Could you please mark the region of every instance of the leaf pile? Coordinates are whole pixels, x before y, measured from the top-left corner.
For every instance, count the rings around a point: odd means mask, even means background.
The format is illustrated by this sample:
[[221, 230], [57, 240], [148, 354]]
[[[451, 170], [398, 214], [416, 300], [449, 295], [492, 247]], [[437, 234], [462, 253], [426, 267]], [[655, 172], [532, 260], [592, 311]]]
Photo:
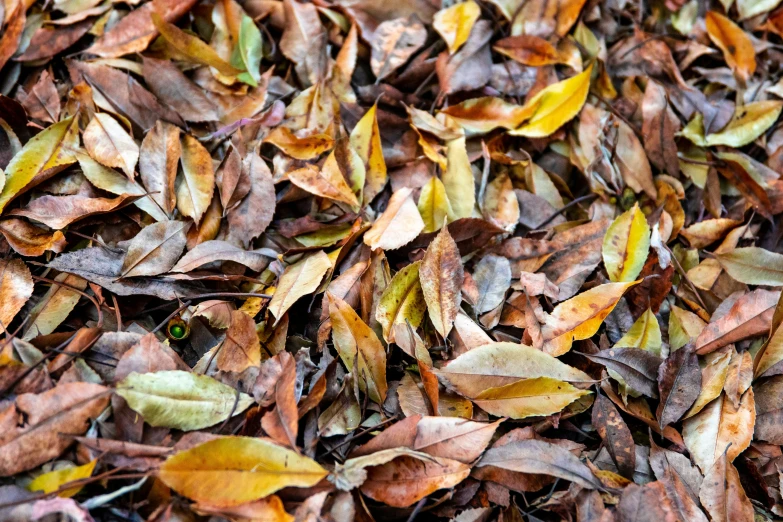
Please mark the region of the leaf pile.
[[303, 521], [401, 520], [635, 522], [749, 522], [783, 518], [783, 179], [783, 7], [780, 0], [202, 0], [128, 0], [5, 0], [0, 15], [0, 520]]

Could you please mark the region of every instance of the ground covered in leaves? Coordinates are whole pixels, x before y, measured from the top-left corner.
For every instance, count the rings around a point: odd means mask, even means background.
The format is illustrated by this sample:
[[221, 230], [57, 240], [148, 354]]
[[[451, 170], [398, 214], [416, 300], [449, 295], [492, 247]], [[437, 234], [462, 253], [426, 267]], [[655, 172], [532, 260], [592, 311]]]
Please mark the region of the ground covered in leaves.
[[356, 520], [753, 522], [783, 518], [783, 227], [783, 67], [783, 9], [780, 0], [312, 0], [4, 0], [0, 10], [0, 520], [345, 522]]

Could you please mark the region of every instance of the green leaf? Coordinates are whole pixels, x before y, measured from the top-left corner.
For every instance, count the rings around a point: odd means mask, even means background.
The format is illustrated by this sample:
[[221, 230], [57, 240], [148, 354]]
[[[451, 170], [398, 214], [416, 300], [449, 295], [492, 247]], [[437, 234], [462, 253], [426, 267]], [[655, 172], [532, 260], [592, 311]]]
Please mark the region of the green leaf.
[[262, 36], [258, 28], [252, 18], [243, 13], [239, 31], [238, 43], [234, 49], [231, 58], [231, 65], [239, 69], [243, 69], [247, 71], [237, 75], [237, 79], [254, 87], [256, 87], [261, 78], [260, 67], [262, 56]]

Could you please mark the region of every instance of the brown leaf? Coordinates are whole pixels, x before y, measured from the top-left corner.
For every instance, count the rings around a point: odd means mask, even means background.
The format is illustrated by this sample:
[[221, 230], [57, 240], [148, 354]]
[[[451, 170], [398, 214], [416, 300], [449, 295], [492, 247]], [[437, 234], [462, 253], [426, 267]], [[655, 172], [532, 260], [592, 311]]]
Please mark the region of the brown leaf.
[[636, 348], [619, 348], [600, 351], [595, 354], [582, 354], [587, 358], [616, 372], [633, 388], [653, 398], [657, 398], [657, 382], [658, 370], [662, 361], [656, 356], [644, 350]]
[[754, 509], [741, 484], [738, 472], [727, 456], [725, 451], [705, 474], [699, 496], [702, 504], [714, 522], [752, 522], [755, 518]]
[[92, 198], [78, 195], [68, 196], [53, 196], [45, 195], [34, 200], [24, 208], [12, 210], [9, 215], [22, 216], [44, 224], [53, 229], [62, 229], [74, 222], [91, 216], [109, 213], [124, 207], [143, 197], [138, 195], [123, 194], [115, 198]]
[[60, 455], [73, 441], [68, 435], [80, 435], [86, 432], [92, 419], [96, 418], [107, 406], [109, 398], [106, 387], [89, 383], [66, 383], [41, 394], [24, 394], [17, 396], [13, 402], [7, 402], [0, 412], [0, 421], [3, 427], [0, 437], [0, 475], [5, 477], [31, 469]]
[[18, 61], [33, 61], [52, 57], [68, 49], [78, 41], [92, 28], [95, 23], [95, 19], [88, 19], [70, 25], [57, 27], [44, 26], [38, 28], [32, 36], [30, 42], [22, 54], [14, 58]]
[[189, 11], [194, 4], [196, 0], [153, 0], [132, 11], [107, 31], [88, 48], [87, 52], [103, 57], [112, 58], [143, 51], [159, 34], [152, 21], [151, 13], [158, 12], [166, 22], [173, 22]]
[[464, 90], [477, 89], [486, 84], [491, 75], [491, 52], [489, 42], [492, 36], [491, 22], [484, 20], [479, 20], [474, 25], [468, 40], [458, 52], [451, 56], [446, 50], [440, 54], [436, 63], [436, 70], [442, 91], [446, 94]]
[[178, 165], [181, 153], [181, 148], [179, 136], [179, 128], [169, 123], [158, 121], [155, 125], [145, 136], [140, 148], [139, 169], [140, 177], [152, 200], [166, 215], [171, 215], [176, 205], [175, 183]]
[[457, 244], [444, 227], [427, 249], [419, 270], [422, 289], [427, 306], [429, 316], [435, 328], [444, 339], [448, 336], [460, 307], [461, 297], [461, 290], [464, 274]]
[[280, 378], [276, 380], [273, 393], [275, 404], [274, 409], [266, 413], [261, 420], [261, 425], [265, 432], [277, 441], [296, 449], [296, 442], [299, 418], [295, 395], [296, 374], [296, 365], [293, 357], [287, 352], [282, 352], [274, 357], [279, 361], [281, 369]]
[[670, 501], [665, 494], [665, 490], [661, 482], [653, 482], [640, 486], [632, 484], [623, 490], [617, 509], [618, 519], [622, 522], [676, 522], [677, 520]]
[[621, 474], [628, 478], [632, 478], [634, 473], [636, 460], [635, 445], [630, 430], [611, 401], [603, 395], [598, 394], [593, 404], [592, 419], [593, 424]]
[[696, 353], [702, 355], [716, 350], [731, 343], [768, 332], [780, 293], [761, 289], [757, 289], [739, 298], [730, 309], [718, 318], [714, 317], [697, 338], [695, 342]]
[[29, 94], [21, 90], [17, 96], [27, 112], [33, 117], [46, 122], [53, 123], [57, 122], [59, 117], [61, 107], [60, 98], [53, 81], [52, 76], [48, 70], [44, 70], [41, 74], [38, 81], [31, 87]]
[[384, 79], [408, 61], [412, 55], [424, 45], [427, 37], [427, 31], [419, 19], [414, 15], [407, 18], [400, 18], [383, 22], [378, 26], [373, 35], [371, 63], [372, 71], [379, 80]]
[[191, 81], [171, 62], [144, 57], [142, 72], [147, 84], [160, 101], [170, 106], [186, 121], [199, 122], [219, 120], [219, 116], [213, 103], [203, 92], [200, 88]]
[[697, 357], [692, 347], [688, 345], [676, 351], [665, 360], [658, 369], [658, 384], [660, 400], [656, 414], [662, 429], [667, 425], [678, 421], [689, 409], [700, 394], [702, 376]]
[[190, 224], [180, 221], [168, 221], [150, 225], [146, 227], [130, 241], [122, 266], [120, 277], [151, 276], [158, 275], [168, 271], [172, 268], [184, 249], [186, 241], [185, 233]]
[[45, 251], [62, 252], [65, 248], [67, 242], [62, 232], [58, 231], [51, 232], [30, 223], [25, 220], [17, 218], [11, 218], [0, 221], [0, 232], [12, 248], [18, 253], [23, 256], [41, 256]]
[[253, 152], [248, 154], [244, 159], [242, 165], [242, 170], [250, 180], [250, 191], [238, 205], [228, 211], [227, 218], [229, 231], [227, 241], [247, 248], [254, 239], [262, 234], [272, 220], [276, 204], [274, 187], [271, 174], [268, 167], [257, 153]]
[[261, 350], [260, 341], [256, 332], [256, 325], [252, 318], [243, 311], [231, 311], [231, 322], [226, 332], [225, 339], [218, 349], [218, 354], [216, 360], [217, 366], [221, 371], [241, 372], [252, 366], [259, 366], [261, 358]]
[[675, 141], [675, 135], [680, 129], [680, 123], [669, 107], [666, 96], [666, 92], [657, 82], [649, 81], [645, 90], [641, 108], [643, 117], [642, 134], [644, 141], [644, 148], [651, 162], [659, 169], [673, 176], [679, 174], [679, 160], [677, 156], [677, 147]]
[[571, 453], [560, 447], [550, 443], [538, 440], [522, 440], [489, 449], [475, 466], [479, 468], [490, 466], [517, 472], [549, 475], [573, 482], [581, 487], [589, 489], [602, 489], [600, 483], [587, 466]]

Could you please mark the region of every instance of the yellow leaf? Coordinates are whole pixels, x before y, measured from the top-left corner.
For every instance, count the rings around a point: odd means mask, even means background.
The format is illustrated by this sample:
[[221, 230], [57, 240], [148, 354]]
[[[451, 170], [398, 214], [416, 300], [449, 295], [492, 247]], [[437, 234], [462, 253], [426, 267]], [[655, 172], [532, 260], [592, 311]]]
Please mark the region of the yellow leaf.
[[741, 147], [753, 142], [776, 122], [783, 108], [783, 101], [767, 100], [747, 104], [737, 108], [731, 121], [719, 132], [704, 136], [703, 119], [702, 114], [697, 114], [679, 134], [687, 138], [696, 145], [704, 147], [709, 146], [725, 145], [733, 147]]
[[565, 364], [548, 354], [526, 345], [503, 342], [493, 342], [474, 348], [456, 358], [439, 370], [434, 370], [438, 375], [444, 378], [460, 393], [468, 397], [476, 397], [486, 389], [504, 386], [520, 380], [541, 377], [547, 377], [569, 382], [592, 382], [591, 378], [583, 372]]
[[448, 164], [447, 168], [442, 174], [442, 179], [453, 213], [452, 219], [458, 219], [472, 216], [476, 202], [475, 195], [475, 185], [473, 173], [467, 152], [465, 138], [463, 137], [447, 142], [447, 156]]
[[[39, 491], [48, 494], [56, 491], [68, 483], [90, 477], [98, 461], [94, 460], [82, 466], [73, 466], [45, 473], [34, 479], [26, 488], [30, 491], [37, 492]], [[77, 494], [83, 488], [81, 486], [59, 492], [57, 496], [64, 497], [71, 497]]]
[[183, 31], [174, 25], [165, 21], [158, 13], [153, 10], [150, 15], [153, 23], [155, 27], [166, 41], [169, 44], [179, 52], [186, 56], [195, 63], [207, 66], [212, 67], [222, 74], [229, 76], [235, 76], [243, 72], [243, 71], [232, 66], [220, 57], [217, 52], [204, 42], [198, 38]]
[[481, 14], [481, 9], [473, 0], [469, 0], [465, 2], [456, 4], [448, 8], [438, 11], [433, 17], [433, 27], [441, 36], [448, 46], [449, 54], [454, 54], [467, 40], [474, 24]]
[[412, 241], [424, 228], [424, 223], [412, 198], [412, 189], [405, 187], [393, 193], [382, 215], [375, 221], [370, 229], [364, 234], [364, 242], [373, 249], [394, 250]]
[[530, 137], [545, 137], [552, 134], [578, 114], [586, 101], [590, 86], [592, 65], [586, 70], [568, 79], [549, 86], [536, 94], [524, 107], [535, 107], [535, 111], [527, 122], [519, 128], [509, 131], [509, 134]]
[[255, 401], [247, 394], [239, 393], [231, 387], [207, 376], [176, 370], [141, 374], [133, 372], [117, 384], [116, 393], [127, 401], [130, 408], [139, 413], [145, 422], [153, 426], [173, 428], [185, 431], [202, 429], [216, 424], [231, 416], [240, 414]]
[[756, 67], [755, 51], [750, 37], [737, 25], [725, 16], [715, 11], [707, 11], [705, 18], [707, 32], [712, 42], [720, 48], [728, 65], [734, 72], [740, 82], [745, 84], [755, 71]]
[[382, 294], [376, 310], [376, 318], [382, 326], [383, 335], [387, 342], [393, 342], [392, 330], [395, 325], [409, 323], [415, 329], [420, 325], [427, 307], [419, 280], [419, 267], [422, 262], [418, 261], [405, 267], [396, 273]]
[[168, 486], [190, 499], [213, 506], [234, 506], [263, 498], [285, 487], [309, 487], [315, 485], [329, 473], [313, 460], [277, 445], [266, 439], [246, 437], [225, 437], [206, 442], [193, 448], [178, 453], [167, 459], [161, 466], [158, 476]]
[[7, 204], [19, 194], [59, 172], [67, 166], [76, 162], [76, 158], [72, 151], [79, 148], [79, 141], [77, 120], [71, 117], [52, 125], [28, 141], [22, 149], [11, 160], [5, 170], [5, 177], [0, 176], [0, 182], [4, 183], [0, 195], [0, 213]]
[[651, 231], [644, 215], [636, 203], [633, 208], [617, 217], [607, 230], [603, 243], [602, 252], [604, 262], [610, 280], [614, 282], [623, 282], [634, 281], [641, 271], [648, 256]]
[[328, 303], [334, 344], [343, 362], [350, 371], [354, 372], [359, 381], [359, 387], [374, 401], [379, 404], [383, 403], [386, 397], [387, 390], [386, 373], [386, 354], [383, 346], [373, 330], [363, 322], [349, 304], [327, 292], [326, 297]]
[[429, 233], [434, 232], [442, 228], [447, 221], [449, 216], [453, 214], [444, 185], [439, 178], [433, 176], [421, 189], [417, 207], [424, 223], [424, 227], [423, 232]]
[[382, 191], [387, 181], [387, 170], [383, 154], [381, 139], [377, 118], [377, 105], [367, 111], [354, 128], [350, 136], [350, 143], [364, 163], [366, 172], [366, 180], [364, 188], [364, 201], [369, 204], [378, 193]]
[[564, 381], [547, 377], [536, 377], [538, 378], [525, 379], [503, 386], [486, 389], [473, 399], [474, 403], [492, 415], [517, 419], [522, 419], [533, 416], [544, 416], [557, 413], [574, 401], [583, 396], [592, 393], [586, 390], [581, 390]]
[[661, 357], [662, 338], [659, 323], [654, 313], [648, 308], [634, 323], [628, 331], [614, 346], [616, 348], [639, 348], [653, 353], [657, 356]]
[[300, 298], [317, 290], [325, 274], [332, 267], [332, 263], [325, 251], [319, 251], [293, 264], [288, 266], [280, 278], [277, 288], [268, 308], [278, 321], [292, 305]]
[[677, 350], [697, 338], [707, 324], [698, 316], [692, 312], [688, 311], [676, 306], [672, 306], [671, 309], [668, 328], [669, 342], [672, 351]]
[[543, 338], [545, 342], [544, 349], [547, 353], [558, 356], [568, 352], [571, 348], [573, 340], [583, 340], [593, 336], [628, 288], [636, 285], [638, 281], [620, 283], [609, 283], [595, 287], [559, 304], [547, 318], [542, 330]]

